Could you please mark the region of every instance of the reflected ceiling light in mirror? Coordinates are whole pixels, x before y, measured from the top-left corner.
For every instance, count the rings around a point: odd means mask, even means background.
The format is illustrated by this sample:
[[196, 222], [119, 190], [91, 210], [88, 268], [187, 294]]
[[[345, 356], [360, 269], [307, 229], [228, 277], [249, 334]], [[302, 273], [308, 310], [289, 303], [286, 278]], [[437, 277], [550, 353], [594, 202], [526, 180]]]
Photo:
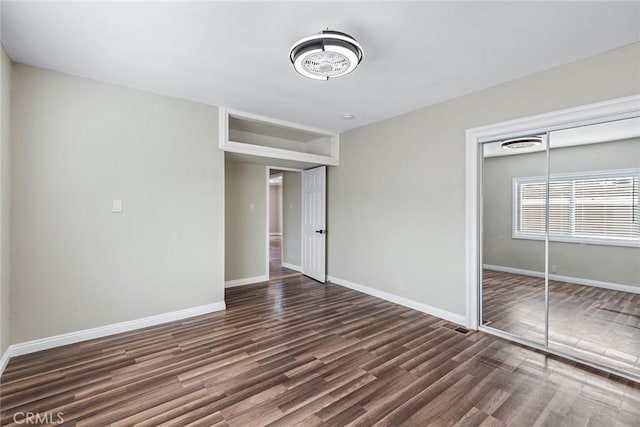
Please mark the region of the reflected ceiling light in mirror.
[[506, 140], [501, 143], [501, 147], [504, 149], [514, 150], [531, 148], [539, 146], [542, 144], [542, 137], [538, 136], [530, 136], [526, 137], [519, 137]]

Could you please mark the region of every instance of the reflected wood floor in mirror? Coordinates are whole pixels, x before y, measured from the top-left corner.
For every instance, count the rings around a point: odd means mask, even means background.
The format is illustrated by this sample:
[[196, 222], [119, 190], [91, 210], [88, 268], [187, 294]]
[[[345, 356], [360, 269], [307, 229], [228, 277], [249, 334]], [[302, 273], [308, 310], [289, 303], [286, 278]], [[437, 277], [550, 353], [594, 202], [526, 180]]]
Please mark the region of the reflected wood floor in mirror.
[[212, 426], [376, 425], [555, 426], [640, 426], [640, 384], [598, 373], [557, 357], [549, 356], [481, 332], [471, 332], [443, 320], [335, 285], [322, 285], [301, 275], [281, 281], [226, 289], [227, 312], [219, 312], [11, 359], [1, 379], [1, 424], [12, 425], [15, 412], [62, 412], [67, 425], [189, 425]]
[[[640, 295], [636, 294], [551, 280], [549, 284], [549, 344], [550, 348], [640, 375]], [[522, 275], [488, 270], [483, 271], [483, 324], [542, 343], [544, 339], [544, 279]]]

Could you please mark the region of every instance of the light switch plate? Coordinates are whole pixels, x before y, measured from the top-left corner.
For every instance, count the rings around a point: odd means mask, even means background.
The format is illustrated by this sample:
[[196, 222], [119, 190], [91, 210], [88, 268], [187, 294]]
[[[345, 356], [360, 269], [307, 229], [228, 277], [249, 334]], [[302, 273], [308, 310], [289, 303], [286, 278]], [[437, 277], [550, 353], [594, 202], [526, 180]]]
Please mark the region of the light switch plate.
[[123, 201], [121, 200], [114, 200], [116, 199], [112, 200], [112, 212], [117, 213], [121, 213], [123, 210]]

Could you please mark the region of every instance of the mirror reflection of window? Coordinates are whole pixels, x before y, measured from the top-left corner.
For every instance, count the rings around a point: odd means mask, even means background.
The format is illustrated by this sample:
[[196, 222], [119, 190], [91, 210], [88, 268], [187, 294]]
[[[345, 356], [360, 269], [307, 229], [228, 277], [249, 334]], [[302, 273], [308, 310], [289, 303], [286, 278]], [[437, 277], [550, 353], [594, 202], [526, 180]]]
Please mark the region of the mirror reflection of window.
[[[544, 346], [553, 351], [606, 366], [618, 371], [640, 376], [640, 117], [543, 133], [536, 143], [537, 134], [483, 144], [481, 322], [483, 326]], [[548, 276], [548, 289], [544, 288]]]
[[[637, 326], [640, 307], [640, 228], [639, 216], [640, 188], [640, 118], [629, 119], [573, 128], [550, 133], [549, 184], [551, 194], [556, 183], [564, 182], [565, 210], [568, 216], [563, 228], [550, 230], [549, 249], [549, 347], [589, 361], [600, 363], [622, 371], [640, 374], [640, 330]], [[554, 218], [550, 209], [550, 225]]]

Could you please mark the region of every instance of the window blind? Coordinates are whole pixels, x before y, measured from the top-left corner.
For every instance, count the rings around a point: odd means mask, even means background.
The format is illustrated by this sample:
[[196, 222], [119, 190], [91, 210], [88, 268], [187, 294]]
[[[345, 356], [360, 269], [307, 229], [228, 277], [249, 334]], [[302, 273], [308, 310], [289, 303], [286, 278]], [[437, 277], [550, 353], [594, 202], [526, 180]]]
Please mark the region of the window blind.
[[[553, 175], [549, 181], [549, 235], [566, 238], [585, 239], [606, 239], [640, 241], [639, 205], [640, 193], [640, 172], [628, 173], [618, 173], [610, 171], [576, 176]], [[514, 180], [515, 190], [515, 235], [545, 235], [546, 198], [547, 185], [545, 178], [522, 178]]]

